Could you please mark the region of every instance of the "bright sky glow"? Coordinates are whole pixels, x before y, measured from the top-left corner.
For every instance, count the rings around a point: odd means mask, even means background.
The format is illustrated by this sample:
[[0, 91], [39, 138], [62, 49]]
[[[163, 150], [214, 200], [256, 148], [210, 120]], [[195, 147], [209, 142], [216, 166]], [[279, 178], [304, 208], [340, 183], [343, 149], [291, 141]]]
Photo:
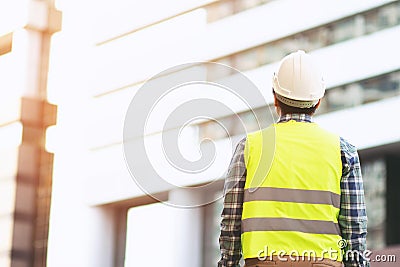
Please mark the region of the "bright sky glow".
[[0, 0], [0, 35], [2, 35], [12, 31], [24, 25], [25, 20], [26, 22], [28, 7], [27, 9], [27, 4], [29, 0]]

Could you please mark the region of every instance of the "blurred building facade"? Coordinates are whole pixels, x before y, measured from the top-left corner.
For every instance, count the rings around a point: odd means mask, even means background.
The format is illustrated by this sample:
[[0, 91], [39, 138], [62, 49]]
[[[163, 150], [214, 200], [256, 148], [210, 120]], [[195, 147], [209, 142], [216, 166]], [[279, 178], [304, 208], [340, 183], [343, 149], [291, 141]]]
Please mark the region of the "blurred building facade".
[[[142, 3], [121, 0], [112, 2], [102, 1], [83, 3], [76, 1], [59, 1], [64, 16], [62, 33], [54, 35], [49, 85], [50, 99], [60, 107], [54, 146], [55, 157], [48, 257], [48, 266], [96, 266], [112, 267], [151, 265], [156, 262], [166, 266], [215, 266], [219, 256], [218, 239], [222, 199], [198, 208], [180, 209], [165, 205], [144, 194], [133, 182], [124, 160], [122, 136], [125, 114], [132, 98], [143, 83], [151, 76], [169, 67], [188, 62], [201, 61], [219, 62], [236, 68], [249, 77], [264, 94], [268, 104], [272, 106], [271, 77], [278, 60], [287, 54], [298, 49], [306, 50], [323, 65], [328, 90], [315, 120], [329, 130], [339, 133], [359, 148], [365, 183], [369, 220], [369, 248], [377, 252], [400, 256], [399, 208], [400, 202], [399, 188], [400, 132], [396, 123], [396, 114], [400, 112], [400, 64], [398, 48], [400, 44], [400, 1], [377, 0], [347, 1], [345, 5], [338, 5], [337, 1], [251, 0], [146, 1]], [[209, 138], [221, 143], [228, 138], [212, 121], [204, 121], [193, 126], [192, 142]], [[189, 203], [206, 196], [190, 194], [184, 187], [155, 193], [158, 199], [178, 199]], [[228, 132], [237, 139], [246, 134], [237, 130], [235, 115], [217, 118], [229, 126]], [[206, 69], [207, 78], [211, 81], [228, 78], [233, 72]], [[207, 195], [220, 195], [223, 187], [223, 175], [220, 175]], [[256, 128], [248, 110], [235, 110], [251, 129]], [[10, 50], [3, 40], [10, 39], [9, 35], [2, 35], [0, 51]], [[16, 178], [16, 172], [2, 176]], [[216, 179], [208, 176], [202, 183]], [[261, 105], [256, 112], [270, 107]], [[220, 169], [226, 170], [227, 164], [221, 164]], [[374, 262], [372, 266], [383, 264]], [[383, 266], [396, 266], [392, 263]]]
[[1, 105], [2, 109], [0, 117], [1, 152], [0, 183], [0, 266], [9, 267], [20, 266], [33, 267], [46, 266], [49, 226], [52, 180], [53, 154], [48, 152], [45, 147], [46, 129], [56, 123], [57, 107], [47, 101], [47, 78], [51, 36], [61, 29], [61, 12], [55, 9], [54, 4], [50, 1], [19, 1], [6, 3], [2, 1], [0, 5], [0, 71]]

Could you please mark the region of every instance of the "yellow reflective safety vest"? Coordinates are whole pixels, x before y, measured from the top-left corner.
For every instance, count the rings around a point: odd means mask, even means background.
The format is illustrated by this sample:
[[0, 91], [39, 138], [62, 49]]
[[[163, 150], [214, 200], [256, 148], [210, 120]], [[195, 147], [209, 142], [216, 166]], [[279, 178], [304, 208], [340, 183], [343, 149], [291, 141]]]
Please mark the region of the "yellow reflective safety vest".
[[340, 148], [340, 137], [324, 130], [314, 123], [290, 121], [274, 124], [263, 130], [248, 134], [245, 149], [245, 162], [247, 170], [242, 217], [242, 248], [244, 258], [249, 258], [285, 255], [325, 258], [341, 261], [342, 257], [339, 245], [341, 238], [340, 230], [337, 221], [340, 205], [340, 183], [342, 172], [342, 168]]

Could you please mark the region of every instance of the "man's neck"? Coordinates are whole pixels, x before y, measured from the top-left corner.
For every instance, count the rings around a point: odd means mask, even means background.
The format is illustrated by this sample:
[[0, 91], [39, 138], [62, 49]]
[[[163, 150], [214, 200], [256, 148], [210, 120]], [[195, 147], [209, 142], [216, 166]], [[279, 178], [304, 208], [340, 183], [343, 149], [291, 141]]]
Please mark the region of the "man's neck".
[[279, 120], [278, 123], [281, 122], [286, 122], [292, 120], [294, 120], [300, 122], [312, 122], [312, 116], [308, 114], [302, 113], [289, 113], [287, 114], [281, 115]]

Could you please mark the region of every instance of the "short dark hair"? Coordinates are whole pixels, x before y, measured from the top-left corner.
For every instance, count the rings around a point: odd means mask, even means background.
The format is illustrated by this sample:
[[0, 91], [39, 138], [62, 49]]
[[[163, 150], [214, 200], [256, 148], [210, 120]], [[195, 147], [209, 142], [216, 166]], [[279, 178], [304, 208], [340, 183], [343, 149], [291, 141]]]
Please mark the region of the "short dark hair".
[[[282, 115], [289, 114], [302, 114], [313, 115], [315, 112], [317, 108], [317, 105], [307, 108], [303, 108], [293, 107], [283, 103], [280, 100], [276, 99], [277, 102], [281, 111]], [[273, 94], [275, 95], [275, 93], [273, 90]]]

